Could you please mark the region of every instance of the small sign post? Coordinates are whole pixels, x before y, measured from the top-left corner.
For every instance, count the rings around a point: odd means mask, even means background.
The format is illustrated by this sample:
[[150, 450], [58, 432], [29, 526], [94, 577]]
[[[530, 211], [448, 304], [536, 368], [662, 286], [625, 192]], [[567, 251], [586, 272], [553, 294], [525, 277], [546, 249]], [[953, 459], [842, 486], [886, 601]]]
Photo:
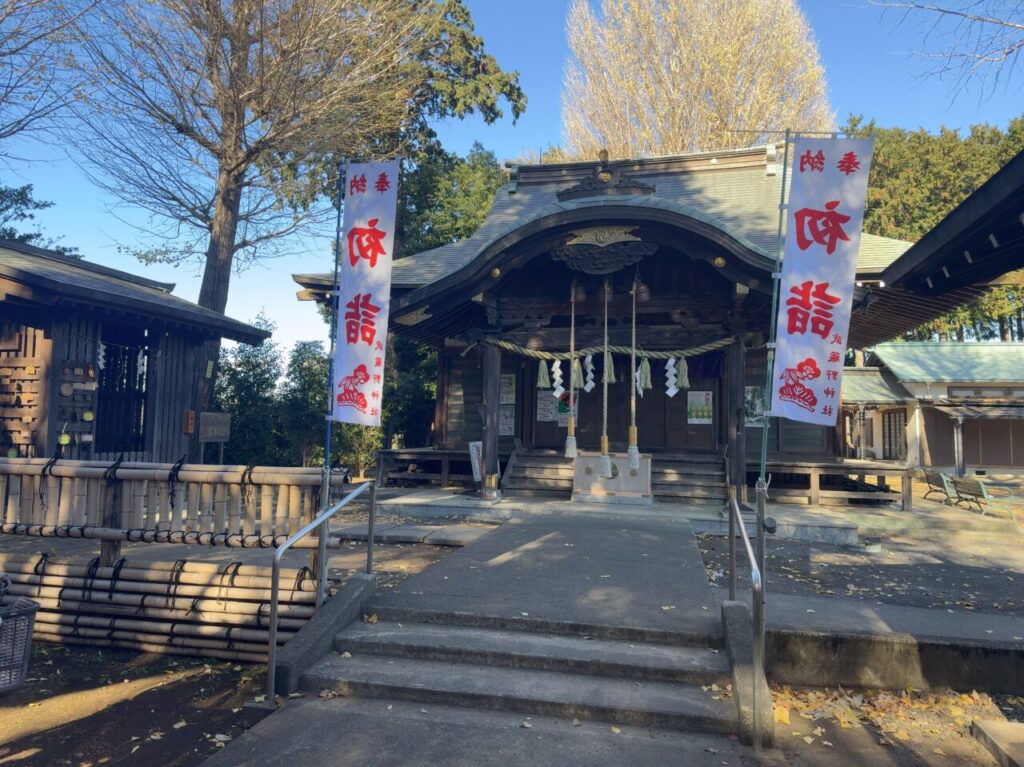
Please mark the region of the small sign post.
[[231, 413], [207, 412], [201, 412], [199, 419], [199, 435], [200, 453], [205, 460], [205, 443], [219, 443], [219, 464], [223, 465], [224, 459], [224, 444], [230, 440], [231, 422]]

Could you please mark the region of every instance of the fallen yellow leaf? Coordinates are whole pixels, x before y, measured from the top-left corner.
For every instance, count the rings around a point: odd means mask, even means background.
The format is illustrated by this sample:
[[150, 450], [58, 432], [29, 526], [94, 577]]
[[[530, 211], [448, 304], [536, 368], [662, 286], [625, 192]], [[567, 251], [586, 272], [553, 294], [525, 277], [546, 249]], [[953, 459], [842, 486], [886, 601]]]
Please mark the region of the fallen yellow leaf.
[[790, 713], [788, 707], [776, 705], [774, 708], [774, 722], [782, 724], [790, 724]]

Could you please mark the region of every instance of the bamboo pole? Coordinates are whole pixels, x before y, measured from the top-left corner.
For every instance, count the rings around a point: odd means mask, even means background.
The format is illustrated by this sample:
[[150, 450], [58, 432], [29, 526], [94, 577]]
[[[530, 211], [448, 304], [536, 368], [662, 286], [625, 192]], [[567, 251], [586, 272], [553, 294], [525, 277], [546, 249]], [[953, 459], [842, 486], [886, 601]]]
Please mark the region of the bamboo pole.
[[152, 643], [127, 640], [117, 640], [108, 638], [75, 636], [64, 630], [56, 632], [34, 632], [34, 639], [57, 644], [76, 644], [133, 650], [152, 653], [196, 656], [254, 663], [266, 663], [266, 651], [258, 653], [208, 648], [193, 648], [189, 645], [179, 644], [170, 647], [165, 643]]
[[[269, 615], [252, 613], [248, 614], [192, 610], [180, 610], [146, 605], [141, 611], [137, 606], [103, 602], [81, 602], [48, 598], [42, 598], [38, 600], [41, 610], [47, 610], [51, 612], [84, 613], [103, 615], [122, 615], [136, 618], [142, 616], [180, 621], [188, 620], [197, 623], [245, 627], [260, 629], [268, 627]], [[308, 618], [296, 617], [279, 618], [279, 627], [294, 630], [300, 629], [308, 623]]]
[[[125, 563], [118, 572], [118, 581], [140, 581], [167, 584], [172, 576], [173, 582], [198, 586], [220, 586], [225, 584], [237, 588], [267, 590], [271, 586], [269, 577], [236, 574], [233, 570], [226, 571], [219, 569], [203, 572], [169, 569], [159, 569]], [[87, 565], [46, 561], [40, 572], [36, 572], [39, 560], [21, 560], [0, 555], [0, 571], [5, 571], [8, 575], [21, 574], [49, 575], [80, 578], [89, 577], [109, 579], [116, 571], [111, 567], [99, 567], [91, 574]], [[299, 588], [292, 590], [315, 592], [315, 586], [311, 580], [303, 580]], [[288, 583], [286, 575], [282, 582]], [[293, 579], [298, 575], [295, 570]]]
[[[272, 575], [272, 567], [242, 564], [238, 562], [221, 564], [184, 560], [177, 562], [163, 561], [127, 563], [122, 567], [151, 571], [177, 571], [220, 574], [226, 572], [235, 573], [239, 576], [261, 577], [269, 579]], [[0, 562], [15, 562], [36, 565], [40, 557], [0, 553]], [[300, 571], [297, 567], [280, 570], [280, 576], [283, 582], [296, 578]], [[48, 562], [46, 566], [48, 569], [53, 563]], [[74, 561], [65, 564], [81, 564]]]
[[[104, 629], [107, 633], [121, 631], [149, 634], [166, 634], [170, 638], [187, 637], [208, 641], [221, 640], [232, 643], [256, 643], [265, 646], [269, 639], [269, 631], [228, 626], [205, 625], [197, 623], [173, 621], [163, 622], [136, 618], [65, 614], [48, 611], [37, 611], [35, 623], [40, 624]], [[277, 644], [283, 644], [295, 634], [289, 631], [282, 637], [279, 630]]]
[[[246, 601], [261, 602], [271, 600], [271, 590], [233, 587], [229, 585], [199, 585], [167, 582], [163, 583], [122, 579], [95, 578], [27, 573], [21, 573], [16, 583], [22, 587], [77, 589], [98, 593], [146, 594], [161, 597], [169, 596], [214, 599], [221, 601]], [[281, 602], [300, 604], [314, 604], [316, 596], [314, 592], [289, 589], [281, 589]]]
[[[190, 610], [248, 616], [269, 616], [269, 605], [265, 602], [231, 601], [212, 598], [200, 598], [172, 597], [156, 595], [152, 600], [150, 595], [116, 592], [111, 595], [97, 590], [88, 592], [77, 589], [63, 589], [58, 587], [25, 585], [13, 582], [8, 593], [17, 596], [25, 596], [37, 601], [52, 600], [58, 608], [65, 603], [75, 603], [130, 606], [140, 611], [153, 607], [159, 609], [172, 609], [186, 612]], [[279, 614], [285, 617], [307, 619], [316, 614], [313, 607], [288, 603], [281, 606]]]

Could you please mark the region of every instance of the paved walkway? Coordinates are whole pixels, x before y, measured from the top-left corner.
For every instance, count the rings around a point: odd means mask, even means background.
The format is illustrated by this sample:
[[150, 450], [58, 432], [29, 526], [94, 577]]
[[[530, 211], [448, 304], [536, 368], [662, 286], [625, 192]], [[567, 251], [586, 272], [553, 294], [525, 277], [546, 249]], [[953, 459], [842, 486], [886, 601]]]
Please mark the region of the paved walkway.
[[625, 518], [533, 517], [510, 521], [481, 539], [408, 580], [375, 602], [378, 607], [467, 614], [542, 628], [544, 623], [571, 623], [668, 634], [717, 637], [721, 634], [720, 617], [690, 525], [686, 520]]

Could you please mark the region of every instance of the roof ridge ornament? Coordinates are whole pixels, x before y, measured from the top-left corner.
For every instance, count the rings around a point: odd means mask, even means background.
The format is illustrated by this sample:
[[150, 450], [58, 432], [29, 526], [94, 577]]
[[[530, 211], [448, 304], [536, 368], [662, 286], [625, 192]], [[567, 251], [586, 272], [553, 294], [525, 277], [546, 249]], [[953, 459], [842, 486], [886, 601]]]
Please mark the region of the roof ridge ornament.
[[591, 175], [574, 185], [559, 191], [556, 196], [559, 202], [584, 198], [609, 195], [627, 195], [650, 196], [655, 194], [655, 186], [637, 180], [622, 170], [610, 167], [608, 151], [603, 148], [599, 154], [599, 165], [592, 170]]

